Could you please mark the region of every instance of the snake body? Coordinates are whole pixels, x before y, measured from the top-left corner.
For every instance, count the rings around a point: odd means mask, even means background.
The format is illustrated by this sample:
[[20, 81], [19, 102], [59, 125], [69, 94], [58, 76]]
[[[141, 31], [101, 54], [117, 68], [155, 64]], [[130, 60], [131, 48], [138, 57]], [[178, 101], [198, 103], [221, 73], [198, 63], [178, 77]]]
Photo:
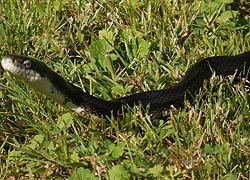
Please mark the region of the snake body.
[[7, 55], [2, 58], [1, 64], [4, 69], [23, 81], [34, 89], [54, 100], [58, 103], [84, 116], [89, 117], [92, 115], [103, 116], [118, 116], [122, 111], [123, 107], [129, 106], [130, 107], [141, 105], [142, 109], [148, 109], [151, 119], [164, 117], [166, 111], [172, 106], [179, 107], [183, 105], [185, 99], [192, 101], [194, 96], [203, 85], [204, 80], [211, 78], [213, 74], [217, 75], [226, 76], [235, 74], [238, 75], [242, 75], [249, 78], [250, 60], [250, 51], [242, 54], [234, 56], [216, 56], [203, 59], [194, 64], [187, 72], [181, 81], [172, 87], [165, 89], [138, 93], [109, 101], [98, 98], [82, 91], [82, 89], [66, 81], [60, 76], [49, 68], [41, 61], [34, 58], [21, 55]]

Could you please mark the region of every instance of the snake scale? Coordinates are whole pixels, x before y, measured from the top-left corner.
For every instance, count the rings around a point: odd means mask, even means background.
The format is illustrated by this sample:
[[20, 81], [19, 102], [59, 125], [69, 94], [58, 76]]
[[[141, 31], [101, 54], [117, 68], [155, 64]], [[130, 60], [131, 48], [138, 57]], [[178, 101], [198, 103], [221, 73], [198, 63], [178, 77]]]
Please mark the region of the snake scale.
[[43, 62], [31, 57], [20, 55], [7, 55], [3, 57], [1, 62], [3, 69], [9, 72], [16, 77], [20, 79], [25, 83], [29, 85], [34, 89], [54, 100], [65, 107], [74, 111], [81, 115], [88, 117], [95, 115], [105, 117], [116, 116], [121, 114], [123, 107], [129, 106], [130, 108], [140, 104], [143, 110], [148, 109], [148, 112], [152, 119], [165, 117], [165, 113], [171, 106], [178, 107], [183, 106], [185, 99], [192, 102], [194, 96], [203, 85], [204, 80], [207, 80], [211, 78], [213, 74], [225, 77], [229, 75], [240, 75], [249, 79], [250, 59], [250, 52], [246, 52], [242, 54], [234, 56], [219, 56], [209, 57], [199, 61], [192, 66], [186, 73], [182, 80], [175, 85], [167, 89], [159, 90], [154, 90], [146, 92], [142, 92], [109, 101], [98, 98], [82, 91], [82, 89], [73, 85], [66, 81], [60, 76], [46, 66]]

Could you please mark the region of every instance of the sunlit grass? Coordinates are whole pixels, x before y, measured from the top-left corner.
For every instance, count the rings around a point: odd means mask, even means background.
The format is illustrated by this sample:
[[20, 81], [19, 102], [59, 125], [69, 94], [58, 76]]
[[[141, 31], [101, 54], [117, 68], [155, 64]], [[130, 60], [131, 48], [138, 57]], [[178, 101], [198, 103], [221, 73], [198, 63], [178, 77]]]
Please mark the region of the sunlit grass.
[[[195, 99], [195, 104], [179, 109], [170, 109], [167, 119], [151, 121], [136, 107], [119, 119], [87, 119], [67, 110], [26, 86], [7, 73], [1, 73], [0, 84], [0, 178], [5, 179], [13, 177], [17, 179], [31, 178], [40, 179], [61, 179], [82, 177], [92, 179], [246, 179], [250, 177], [249, 169], [249, 129], [250, 125], [249, 96], [243, 80], [236, 83], [229, 79], [214, 77], [206, 83]], [[137, 92], [167, 88], [178, 82], [192, 64], [205, 57], [217, 55], [234, 55], [250, 50], [250, 30], [246, 15], [237, 10], [231, 11], [230, 4], [217, 2], [155, 1], [115, 1], [111, 2], [97, 1], [84, 2], [80, 1], [12, 1], [6, 2], [2, 0], [0, 12], [0, 55], [15, 53], [33, 56], [43, 61], [51, 68], [68, 80], [91, 94], [104, 99], [120, 98]]]

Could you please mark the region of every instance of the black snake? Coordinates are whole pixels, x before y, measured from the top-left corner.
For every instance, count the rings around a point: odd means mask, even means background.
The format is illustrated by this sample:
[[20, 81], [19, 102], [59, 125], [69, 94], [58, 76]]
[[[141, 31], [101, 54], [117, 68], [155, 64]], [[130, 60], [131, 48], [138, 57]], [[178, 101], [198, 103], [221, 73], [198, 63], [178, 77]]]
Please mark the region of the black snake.
[[104, 116], [116, 116], [121, 114], [123, 107], [127, 106], [132, 107], [136, 105], [141, 105], [142, 109], [148, 109], [148, 112], [152, 119], [164, 117], [165, 113], [171, 106], [178, 107], [183, 105], [185, 99], [192, 101], [194, 96], [202, 86], [204, 81], [210, 78], [213, 74], [217, 75], [226, 76], [235, 74], [238, 75], [242, 75], [249, 78], [250, 60], [250, 51], [242, 54], [234, 56], [216, 56], [203, 59], [199, 61], [191, 67], [181, 81], [173, 87], [167, 89], [144, 92], [109, 101], [98, 98], [82, 91], [82, 89], [71, 84], [66, 81], [60, 76], [50, 69], [42, 62], [31, 57], [19, 55], [7, 55], [3, 57], [1, 63], [3, 68], [32, 87], [33, 88], [62, 105], [86, 117], [90, 117], [91, 115]]

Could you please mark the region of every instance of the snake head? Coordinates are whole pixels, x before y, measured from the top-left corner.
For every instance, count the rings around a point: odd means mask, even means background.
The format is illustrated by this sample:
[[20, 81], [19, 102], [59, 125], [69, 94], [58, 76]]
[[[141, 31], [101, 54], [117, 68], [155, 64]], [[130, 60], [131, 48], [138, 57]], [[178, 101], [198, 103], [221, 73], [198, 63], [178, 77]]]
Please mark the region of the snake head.
[[46, 76], [45, 75], [44, 73], [47, 72], [47, 68], [43, 62], [42, 64], [42, 62], [30, 57], [19, 55], [7, 55], [3, 57], [1, 62], [3, 69], [9, 72], [15, 76], [27, 82], [28, 82], [36, 81], [41, 79]]
[[[16, 77], [23, 82], [39, 92], [56, 101], [60, 104], [64, 105], [72, 109], [72, 108], [77, 109], [74, 104], [70, 103], [67, 104], [67, 99], [69, 99], [67, 96], [69, 93], [66, 95], [64, 95], [65, 90], [64, 89], [69, 86], [70, 86], [62, 77], [58, 75], [46, 66], [43, 62], [31, 57], [20, 55], [7, 55], [2, 58], [2, 59], [1, 63], [4, 70], [5, 70]], [[73, 84], [71, 89], [77, 89], [78, 92], [78, 88], [73, 88]]]
[[48, 95], [52, 94], [50, 93], [52, 85], [51, 81], [49, 80], [50, 72], [52, 72], [44, 63], [31, 57], [20, 55], [7, 55], [3, 57], [1, 62], [3, 69], [13, 75], [26, 84], [30, 86], [40, 92], [47, 95]]

